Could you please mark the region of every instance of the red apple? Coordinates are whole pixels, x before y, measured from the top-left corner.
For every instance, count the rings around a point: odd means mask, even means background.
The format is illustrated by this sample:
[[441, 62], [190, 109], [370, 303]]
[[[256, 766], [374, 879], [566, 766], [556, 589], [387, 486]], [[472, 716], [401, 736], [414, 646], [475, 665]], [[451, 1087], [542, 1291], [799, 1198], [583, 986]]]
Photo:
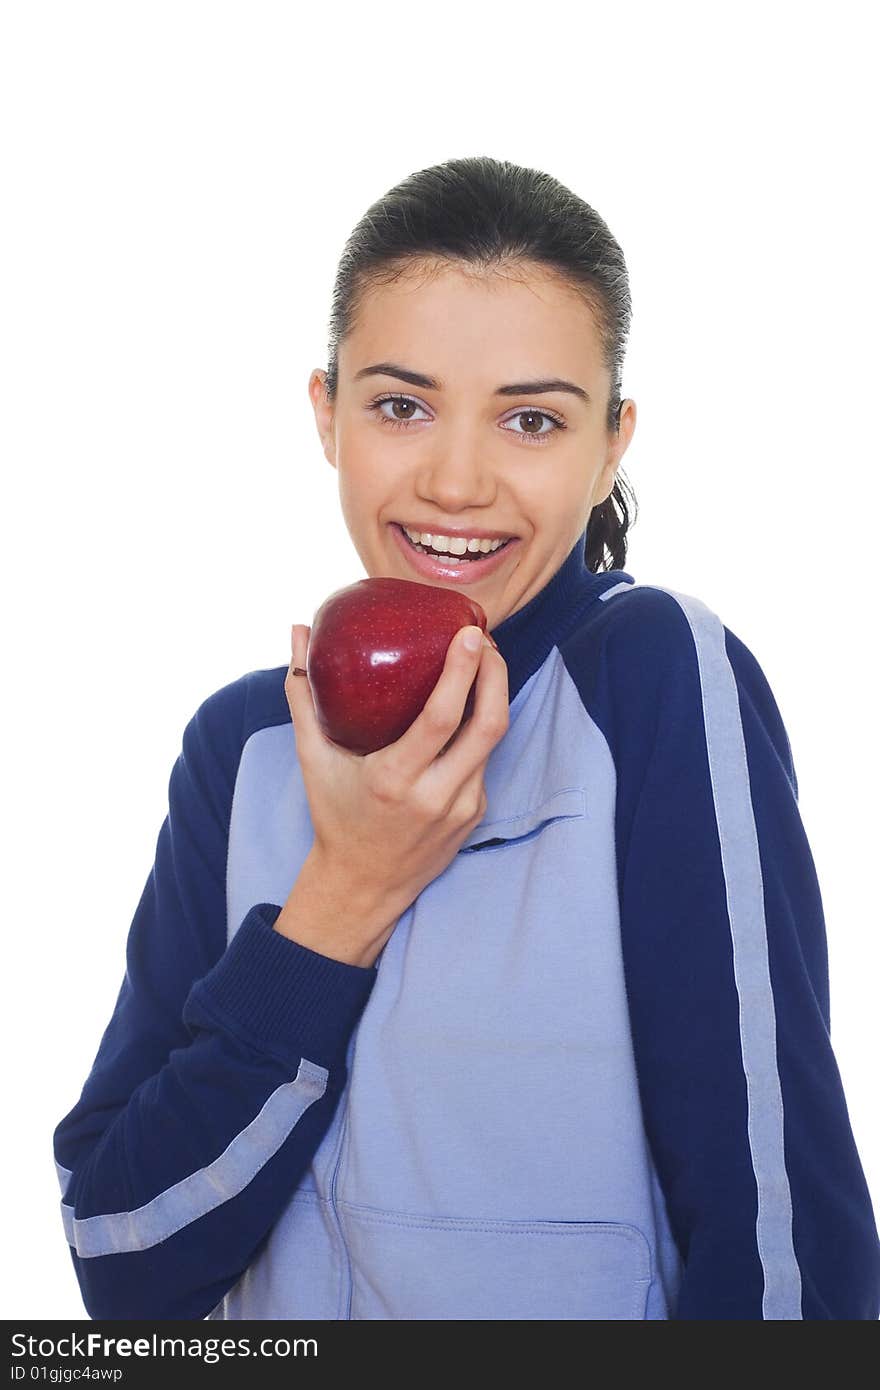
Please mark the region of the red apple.
[[[312, 621], [306, 669], [319, 726], [328, 739], [358, 754], [369, 754], [399, 739], [419, 715], [441, 675], [450, 642], [462, 626], [475, 625], [486, 631], [487, 617], [479, 602], [456, 590], [398, 578], [367, 578], [332, 593], [317, 610]], [[471, 685], [461, 723], [472, 714], [476, 682]]]

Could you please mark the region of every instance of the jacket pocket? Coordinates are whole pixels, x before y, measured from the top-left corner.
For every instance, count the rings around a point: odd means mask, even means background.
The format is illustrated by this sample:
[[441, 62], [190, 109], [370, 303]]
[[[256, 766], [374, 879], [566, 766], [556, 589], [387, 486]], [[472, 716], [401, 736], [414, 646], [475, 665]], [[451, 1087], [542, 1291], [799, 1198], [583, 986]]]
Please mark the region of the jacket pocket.
[[651, 1252], [645, 1236], [636, 1227], [615, 1222], [523, 1221], [423, 1217], [340, 1203], [339, 1211], [352, 1261], [352, 1320], [644, 1320], [651, 1277]]
[[486, 819], [470, 833], [459, 848], [458, 853], [483, 852], [501, 846], [530, 840], [541, 834], [547, 827], [562, 820], [582, 819], [587, 815], [585, 793], [582, 788], [566, 788], [558, 791], [537, 806], [507, 817]]

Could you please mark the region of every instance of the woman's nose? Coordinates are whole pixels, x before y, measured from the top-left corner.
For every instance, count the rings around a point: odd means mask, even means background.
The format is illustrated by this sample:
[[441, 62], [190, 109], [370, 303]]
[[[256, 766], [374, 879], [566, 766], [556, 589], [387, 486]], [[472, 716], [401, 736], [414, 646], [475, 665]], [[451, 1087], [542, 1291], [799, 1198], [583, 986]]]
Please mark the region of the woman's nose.
[[496, 490], [495, 470], [487, 455], [486, 440], [479, 441], [472, 436], [444, 441], [443, 449], [435, 449], [421, 464], [419, 486], [420, 495], [433, 501], [438, 510], [451, 515], [472, 506], [484, 506], [492, 503]]

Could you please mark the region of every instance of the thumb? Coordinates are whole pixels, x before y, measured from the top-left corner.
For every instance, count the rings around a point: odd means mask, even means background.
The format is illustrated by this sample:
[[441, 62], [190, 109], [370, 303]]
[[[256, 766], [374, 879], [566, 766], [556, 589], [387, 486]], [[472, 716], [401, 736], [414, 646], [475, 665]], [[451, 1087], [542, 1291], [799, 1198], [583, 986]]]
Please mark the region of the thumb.
[[307, 667], [307, 654], [311, 627], [296, 623], [291, 629], [291, 659], [285, 682], [285, 691], [289, 707], [298, 749], [304, 748], [313, 736], [317, 723], [312, 696], [307, 675], [293, 672], [304, 672]]

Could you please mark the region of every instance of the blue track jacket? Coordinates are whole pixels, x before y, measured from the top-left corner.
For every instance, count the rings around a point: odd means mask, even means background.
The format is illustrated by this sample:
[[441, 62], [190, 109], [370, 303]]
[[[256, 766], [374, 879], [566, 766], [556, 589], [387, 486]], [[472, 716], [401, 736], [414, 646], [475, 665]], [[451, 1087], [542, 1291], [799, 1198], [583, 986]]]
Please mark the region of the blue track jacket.
[[272, 929], [314, 839], [280, 668], [249, 672], [207, 697], [185, 727], [152, 868], [128, 933], [124, 979], [81, 1096], [53, 1133], [63, 1226], [86, 1309], [92, 1319], [870, 1319], [880, 1314], [880, 1242], [830, 1040], [827, 947], [819, 883], [801, 817], [791, 749], [772, 691], [752, 651], [699, 599], [584, 566], [584, 534], [543, 590], [493, 631], [509, 669], [510, 725], [486, 763], [487, 814], [450, 863], [405, 911], [375, 965], [365, 969], [316, 953]]

